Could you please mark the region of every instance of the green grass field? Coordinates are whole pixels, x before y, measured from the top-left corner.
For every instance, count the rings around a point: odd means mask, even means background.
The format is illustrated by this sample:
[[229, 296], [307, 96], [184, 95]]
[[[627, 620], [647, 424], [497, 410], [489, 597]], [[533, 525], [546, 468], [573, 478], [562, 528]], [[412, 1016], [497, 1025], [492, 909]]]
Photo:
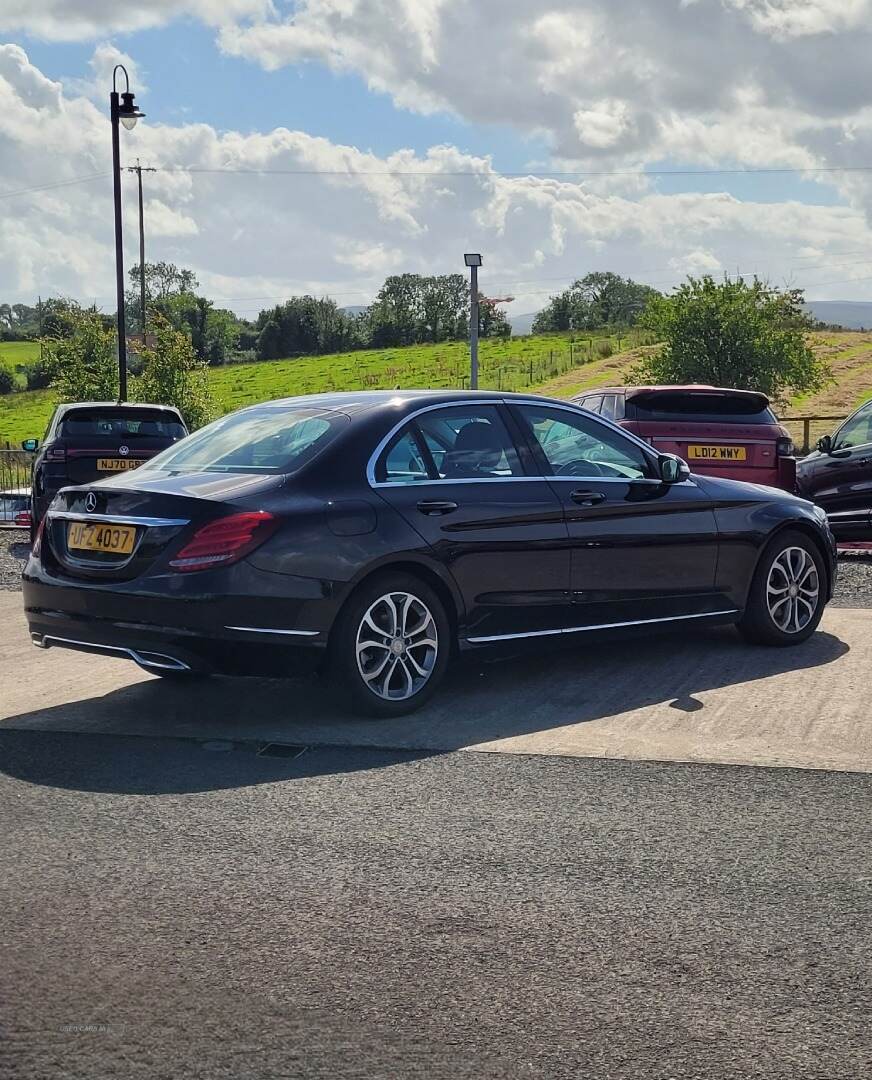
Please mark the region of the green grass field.
[[[209, 369], [209, 381], [219, 414], [260, 401], [289, 396], [341, 390], [408, 388], [462, 388], [469, 385], [469, 352], [465, 342], [360, 351], [312, 357], [241, 364]], [[486, 340], [480, 343], [480, 387], [490, 389], [519, 390], [537, 386], [597, 361], [600, 350], [618, 350], [637, 343], [639, 336], [631, 332], [628, 336], [578, 335], [571, 341], [568, 335], [515, 338], [504, 342]], [[55, 401], [51, 391], [33, 391], [0, 397], [0, 448], [8, 443], [17, 448], [23, 438], [42, 437]]]
[[[401, 387], [462, 388], [468, 385], [468, 347], [462, 342], [233, 365], [210, 369], [209, 380], [219, 414], [263, 400], [328, 391]], [[651, 346], [639, 345], [640, 338], [632, 333], [621, 338], [586, 335], [571, 342], [568, 335], [514, 338], [506, 342], [482, 341], [480, 352], [480, 387], [489, 389], [520, 390], [530, 389], [564, 398], [585, 390], [625, 382], [629, 370]], [[812, 334], [812, 346], [830, 362], [834, 382], [816, 394], [797, 397], [784, 417], [789, 423], [790, 415], [846, 415], [872, 395], [872, 335], [860, 332]], [[0, 449], [8, 443], [16, 448], [24, 438], [42, 436], [55, 403], [52, 391], [33, 391], [0, 396]], [[0, 343], [0, 364], [24, 364], [39, 352], [34, 343]], [[812, 427], [813, 438], [833, 429], [833, 423], [823, 422]], [[615, 351], [609, 356], [598, 355], [605, 342]]]
[[25, 385], [25, 379], [17, 369], [21, 366], [37, 360], [40, 354], [40, 343], [27, 341], [23, 342], [0, 342], [0, 366], [12, 372], [20, 385]]

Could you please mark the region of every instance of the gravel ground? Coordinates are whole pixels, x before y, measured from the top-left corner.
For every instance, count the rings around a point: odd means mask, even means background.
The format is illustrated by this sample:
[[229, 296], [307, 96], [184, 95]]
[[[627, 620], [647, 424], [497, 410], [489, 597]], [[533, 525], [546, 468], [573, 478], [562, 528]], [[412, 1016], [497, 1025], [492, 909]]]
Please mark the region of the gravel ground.
[[221, 750], [212, 742], [0, 730], [2, 977], [4, 1003], [0, 1058], [2, 1080], [150, 1080], [177, 1077], [205, 1080], [578, 1080], [855, 1080], [872, 1075], [872, 973], [868, 941], [872, 904], [872, 775], [472, 754], [424, 755], [322, 748], [292, 759]]
[[2, 528], [0, 532], [0, 589], [7, 590], [16, 590], [20, 588], [20, 577], [26, 560], [29, 547], [29, 538], [26, 530]]
[[[844, 607], [872, 607], [872, 552], [847, 554], [841, 558], [838, 585], [833, 605]], [[3, 529], [0, 533], [0, 589], [13, 590], [20, 588], [20, 575], [27, 557], [28, 545], [28, 534], [25, 530]]]

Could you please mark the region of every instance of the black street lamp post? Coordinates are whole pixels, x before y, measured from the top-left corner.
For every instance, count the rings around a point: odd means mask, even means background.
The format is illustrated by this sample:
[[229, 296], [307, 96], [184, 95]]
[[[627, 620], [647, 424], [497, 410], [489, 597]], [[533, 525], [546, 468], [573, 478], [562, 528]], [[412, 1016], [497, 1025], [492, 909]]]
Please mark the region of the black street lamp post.
[[[144, 115], [135, 104], [134, 95], [130, 90], [128, 73], [123, 65], [116, 65], [113, 72], [113, 86], [110, 96], [110, 110], [112, 138], [114, 204], [116, 259], [117, 320], [119, 377], [119, 402], [127, 399], [127, 366], [124, 300], [123, 239], [122, 228], [121, 178], [119, 140], [119, 121], [128, 130], [132, 130], [138, 119]], [[126, 91], [119, 95], [116, 89], [116, 77], [119, 70], [124, 72]]]

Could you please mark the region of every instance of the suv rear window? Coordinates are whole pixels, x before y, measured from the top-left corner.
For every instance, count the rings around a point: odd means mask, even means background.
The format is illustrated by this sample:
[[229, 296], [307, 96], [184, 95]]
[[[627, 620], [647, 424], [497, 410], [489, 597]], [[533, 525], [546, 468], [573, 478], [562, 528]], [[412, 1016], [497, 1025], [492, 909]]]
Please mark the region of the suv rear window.
[[711, 394], [682, 391], [673, 393], [667, 392], [635, 395], [626, 399], [625, 416], [626, 420], [653, 421], [706, 422], [756, 424], [776, 424], [777, 420], [769, 407], [762, 404], [762, 399], [752, 395], [736, 394]]
[[241, 472], [271, 474], [285, 474], [297, 471], [323, 450], [351, 421], [346, 414], [309, 407], [284, 408], [268, 406], [249, 409], [234, 413], [203, 428], [178, 445], [167, 449], [140, 467], [140, 471], [166, 470], [187, 473], [210, 472]]
[[97, 437], [122, 438], [129, 441], [138, 438], [166, 438], [177, 439], [184, 438], [187, 433], [185, 428], [178, 418], [168, 413], [157, 411], [153, 413], [142, 411], [104, 410], [73, 411], [64, 415], [59, 427], [58, 436], [62, 438]]

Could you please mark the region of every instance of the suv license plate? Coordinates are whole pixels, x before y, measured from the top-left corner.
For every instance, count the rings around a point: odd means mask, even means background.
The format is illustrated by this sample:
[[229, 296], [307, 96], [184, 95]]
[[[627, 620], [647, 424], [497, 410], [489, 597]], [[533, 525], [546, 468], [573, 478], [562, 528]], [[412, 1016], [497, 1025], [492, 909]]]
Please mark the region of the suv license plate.
[[98, 471], [106, 472], [125, 471], [134, 469], [140, 465], [142, 461], [123, 458], [97, 458], [97, 467]]
[[688, 459], [698, 460], [743, 461], [747, 460], [747, 452], [744, 446], [704, 445], [688, 445]]

